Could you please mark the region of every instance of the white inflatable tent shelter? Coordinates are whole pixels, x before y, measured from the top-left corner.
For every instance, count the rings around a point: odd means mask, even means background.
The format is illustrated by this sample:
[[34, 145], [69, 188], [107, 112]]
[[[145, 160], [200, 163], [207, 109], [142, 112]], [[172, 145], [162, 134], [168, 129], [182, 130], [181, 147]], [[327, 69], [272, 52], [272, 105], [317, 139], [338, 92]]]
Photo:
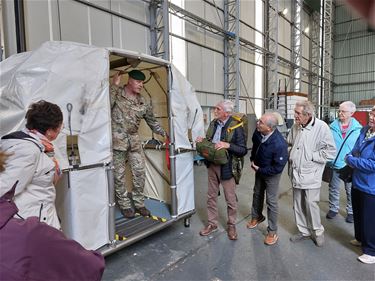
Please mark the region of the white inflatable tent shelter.
[[[203, 115], [194, 90], [190, 84], [176, 68], [167, 61], [143, 54], [112, 48], [101, 48], [77, 43], [61, 42], [47, 42], [35, 51], [17, 54], [0, 63], [0, 134], [4, 135], [10, 132], [23, 129], [25, 121], [24, 116], [30, 104], [42, 99], [58, 104], [63, 111], [64, 119], [64, 128], [54, 143], [56, 156], [64, 173], [57, 187], [56, 205], [64, 233], [69, 237], [79, 242], [87, 249], [96, 249], [106, 255], [125, 247], [183, 218], [187, 227], [191, 215], [195, 212], [194, 195], [193, 152], [191, 140], [204, 133]], [[142, 94], [153, 107], [154, 114], [163, 127], [167, 130], [170, 137], [170, 145], [166, 144], [164, 138], [154, 134], [143, 120], [140, 127], [139, 134], [143, 144], [146, 166], [145, 203], [153, 215], [149, 218], [138, 216], [131, 220], [123, 218], [116, 206], [113, 183], [110, 90], [111, 77], [119, 70], [123, 74], [121, 84], [126, 84], [127, 73], [134, 69], [142, 70], [146, 77]], [[131, 175], [128, 170], [125, 187], [131, 191]], [[169, 153], [170, 170], [166, 158]]]

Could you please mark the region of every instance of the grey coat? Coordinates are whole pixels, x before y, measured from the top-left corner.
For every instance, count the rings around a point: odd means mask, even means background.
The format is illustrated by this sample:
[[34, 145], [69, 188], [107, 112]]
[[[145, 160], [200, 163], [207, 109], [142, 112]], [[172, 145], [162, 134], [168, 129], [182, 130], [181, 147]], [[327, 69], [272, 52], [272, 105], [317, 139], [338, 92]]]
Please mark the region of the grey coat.
[[314, 117], [309, 124], [304, 128], [296, 124], [293, 125], [287, 139], [288, 144], [291, 146], [289, 161], [291, 166], [291, 175], [292, 185], [294, 188], [305, 189], [316, 189], [321, 188], [322, 176], [326, 162], [334, 159], [336, 152], [336, 148], [329, 126], [324, 122]]
[[44, 148], [38, 140], [31, 138], [27, 140], [23, 139], [2, 139], [0, 149], [9, 154], [6, 164], [6, 170], [0, 174], [0, 197], [18, 180], [19, 182], [15, 191], [15, 195], [14, 200], [19, 210], [18, 214], [25, 219], [32, 216], [36, 216], [42, 221], [60, 230], [60, 225], [55, 206], [56, 191], [53, 182], [55, 167], [54, 163], [43, 151]]

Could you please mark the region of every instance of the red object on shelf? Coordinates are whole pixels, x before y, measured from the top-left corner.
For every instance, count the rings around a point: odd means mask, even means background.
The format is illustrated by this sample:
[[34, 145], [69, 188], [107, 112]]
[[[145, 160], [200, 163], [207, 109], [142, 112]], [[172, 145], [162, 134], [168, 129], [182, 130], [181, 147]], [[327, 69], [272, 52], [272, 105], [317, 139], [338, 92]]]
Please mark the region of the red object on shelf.
[[353, 115], [353, 116], [362, 126], [366, 126], [368, 123], [368, 112], [366, 111], [356, 111]]

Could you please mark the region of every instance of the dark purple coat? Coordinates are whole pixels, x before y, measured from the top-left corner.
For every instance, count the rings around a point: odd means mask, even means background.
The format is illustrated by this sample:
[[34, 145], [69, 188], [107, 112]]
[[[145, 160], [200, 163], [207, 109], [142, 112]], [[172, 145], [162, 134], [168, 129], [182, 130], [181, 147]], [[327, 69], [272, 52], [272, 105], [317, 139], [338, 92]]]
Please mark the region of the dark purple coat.
[[70, 280], [75, 281], [80, 280], [100, 280], [103, 273], [105, 264], [103, 256], [98, 253], [84, 249], [80, 244], [75, 241], [67, 239], [62, 232], [44, 223], [39, 222], [38, 217], [31, 217], [25, 220], [14, 218], [12, 217], [19, 211], [12, 200], [16, 183], [11, 190], [0, 198], [0, 280], [10, 280], [14, 281], [23, 280], [37, 281], [46, 280], [52, 281], [57, 280], [65, 281]]

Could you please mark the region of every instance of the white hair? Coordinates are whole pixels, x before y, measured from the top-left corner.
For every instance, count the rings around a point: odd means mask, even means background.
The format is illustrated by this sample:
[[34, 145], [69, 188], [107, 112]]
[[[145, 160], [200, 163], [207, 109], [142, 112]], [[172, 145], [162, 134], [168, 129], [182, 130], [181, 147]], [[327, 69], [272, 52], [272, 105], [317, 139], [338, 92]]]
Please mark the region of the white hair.
[[313, 103], [310, 101], [307, 100], [303, 101], [297, 101], [295, 105], [297, 107], [303, 107], [303, 111], [301, 112], [305, 115], [315, 116], [315, 107]]
[[275, 130], [275, 128], [276, 128], [278, 124], [278, 120], [274, 112], [269, 112], [271, 113], [264, 113], [266, 114], [262, 115], [266, 117], [266, 121], [265, 124], [273, 130]]
[[348, 108], [350, 112], [354, 113], [356, 110], [356, 105], [351, 101], [345, 101], [341, 103], [340, 106], [344, 106]]
[[228, 100], [225, 100], [221, 101], [218, 105], [222, 108], [224, 112], [232, 113], [234, 110], [234, 103], [232, 101]]

